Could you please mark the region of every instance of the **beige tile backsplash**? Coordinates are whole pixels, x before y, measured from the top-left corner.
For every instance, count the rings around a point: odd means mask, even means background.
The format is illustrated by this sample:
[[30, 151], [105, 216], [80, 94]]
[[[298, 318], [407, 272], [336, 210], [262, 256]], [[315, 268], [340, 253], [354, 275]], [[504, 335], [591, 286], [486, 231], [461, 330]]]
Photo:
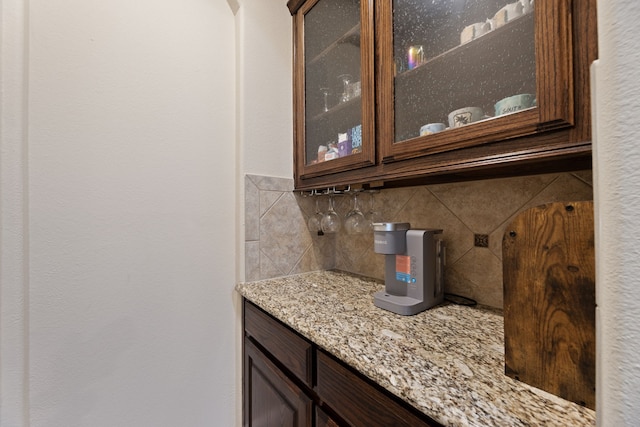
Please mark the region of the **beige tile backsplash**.
[[[588, 171], [530, 176], [383, 190], [373, 195], [375, 209], [383, 221], [409, 222], [413, 228], [441, 228], [447, 249], [445, 276], [445, 291], [476, 299], [479, 303], [501, 308], [503, 303], [502, 288], [502, 237], [508, 225], [519, 212], [541, 204], [558, 201], [593, 200], [592, 173]], [[343, 231], [337, 234], [320, 236], [307, 230], [307, 220], [315, 211], [315, 198], [293, 193], [293, 180], [252, 175], [246, 175], [245, 180], [245, 279], [251, 281], [323, 269], [337, 269], [380, 279], [384, 278], [383, 255], [373, 253], [373, 234], [349, 235]], [[336, 209], [343, 217], [352, 207], [352, 197], [343, 195], [336, 197]], [[474, 234], [488, 235], [488, 247], [474, 247]], [[371, 193], [364, 193], [358, 197], [362, 211], [369, 210]], [[327, 197], [320, 197], [320, 210], [326, 211], [328, 203]]]

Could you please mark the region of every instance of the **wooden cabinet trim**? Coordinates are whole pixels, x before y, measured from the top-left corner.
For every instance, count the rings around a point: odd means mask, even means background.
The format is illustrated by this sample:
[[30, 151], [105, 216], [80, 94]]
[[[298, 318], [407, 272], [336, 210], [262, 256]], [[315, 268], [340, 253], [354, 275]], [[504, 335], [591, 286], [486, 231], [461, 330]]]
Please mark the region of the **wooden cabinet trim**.
[[305, 1], [306, 0], [288, 0], [287, 5], [288, 8], [291, 14], [294, 15], [302, 5]]
[[540, 129], [552, 128], [558, 125], [575, 125], [574, 108], [574, 68], [573, 43], [572, 0], [536, 0], [534, 12], [536, 21], [535, 39], [537, 60], [536, 64], [537, 94]]

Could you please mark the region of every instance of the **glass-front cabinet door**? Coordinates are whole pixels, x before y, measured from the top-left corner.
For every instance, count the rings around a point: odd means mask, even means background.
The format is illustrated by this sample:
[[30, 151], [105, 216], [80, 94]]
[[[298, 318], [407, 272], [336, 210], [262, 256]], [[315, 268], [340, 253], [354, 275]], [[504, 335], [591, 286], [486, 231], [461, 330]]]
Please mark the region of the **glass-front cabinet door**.
[[379, 105], [378, 115], [389, 119], [377, 123], [382, 161], [386, 162], [475, 146], [572, 125], [573, 121], [573, 99], [570, 0], [379, 0], [376, 4], [379, 20], [377, 28], [377, 44], [380, 61], [377, 68]]
[[304, 2], [294, 19], [295, 49], [294, 90], [296, 154], [296, 173], [299, 178], [305, 178], [343, 171], [374, 164], [375, 158], [374, 53], [373, 16], [373, 0], [319, 0]]

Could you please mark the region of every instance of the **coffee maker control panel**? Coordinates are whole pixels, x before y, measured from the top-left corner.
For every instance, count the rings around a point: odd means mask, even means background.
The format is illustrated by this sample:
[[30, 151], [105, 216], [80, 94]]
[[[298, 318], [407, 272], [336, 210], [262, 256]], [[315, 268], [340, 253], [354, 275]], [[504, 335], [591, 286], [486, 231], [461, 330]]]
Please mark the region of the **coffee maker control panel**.
[[401, 255], [396, 255], [396, 280], [408, 283], [416, 283], [416, 278], [415, 276], [416, 272], [416, 258], [411, 256]]

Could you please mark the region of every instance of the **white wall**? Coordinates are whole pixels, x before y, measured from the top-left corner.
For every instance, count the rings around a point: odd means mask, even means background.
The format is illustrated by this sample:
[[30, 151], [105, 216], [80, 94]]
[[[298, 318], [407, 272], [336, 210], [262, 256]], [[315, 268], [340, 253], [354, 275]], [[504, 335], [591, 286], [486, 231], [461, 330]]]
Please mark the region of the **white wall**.
[[[235, 75], [234, 16], [226, 0], [60, 0], [2, 1], [3, 35], [24, 26], [25, 40], [18, 34], [2, 41], [2, 89], [27, 106], [15, 115], [2, 111], [2, 268], [2, 353], [0, 426], [164, 426], [233, 425], [236, 420], [235, 319], [232, 291], [235, 280]], [[9, 152], [19, 169], [13, 170], [3, 152]]]
[[0, 426], [26, 426], [28, 411], [27, 381], [28, 373], [28, 347], [26, 342], [28, 285], [26, 281], [28, 276], [26, 210], [26, 128], [24, 115], [26, 110], [25, 82], [25, 53], [24, 49], [25, 27], [25, 11], [22, 3], [17, 1], [8, 2], [0, 0]]
[[293, 141], [292, 48], [292, 19], [286, 6], [286, 0], [240, 0], [241, 6], [238, 13], [239, 126], [239, 136], [245, 173], [286, 178], [293, 178]]
[[[237, 144], [239, 163], [237, 178], [238, 206], [244, 206], [244, 175], [249, 174], [287, 178], [293, 178], [293, 148], [292, 39], [292, 18], [286, 6], [287, 0], [238, 0], [239, 7], [236, 18], [238, 115]], [[239, 244], [237, 264], [238, 278], [243, 281], [245, 277], [244, 236], [244, 208], [239, 210]]]
[[640, 358], [640, 223], [640, 169], [640, 150], [638, 143], [640, 136], [640, 78], [640, 51], [637, 46], [637, 24], [640, 20], [640, 3], [636, 0], [598, 1], [599, 58], [595, 77], [597, 92], [594, 170], [596, 216], [597, 272], [597, 347], [598, 353], [597, 376], [597, 417], [599, 426], [636, 426], [640, 417]]

